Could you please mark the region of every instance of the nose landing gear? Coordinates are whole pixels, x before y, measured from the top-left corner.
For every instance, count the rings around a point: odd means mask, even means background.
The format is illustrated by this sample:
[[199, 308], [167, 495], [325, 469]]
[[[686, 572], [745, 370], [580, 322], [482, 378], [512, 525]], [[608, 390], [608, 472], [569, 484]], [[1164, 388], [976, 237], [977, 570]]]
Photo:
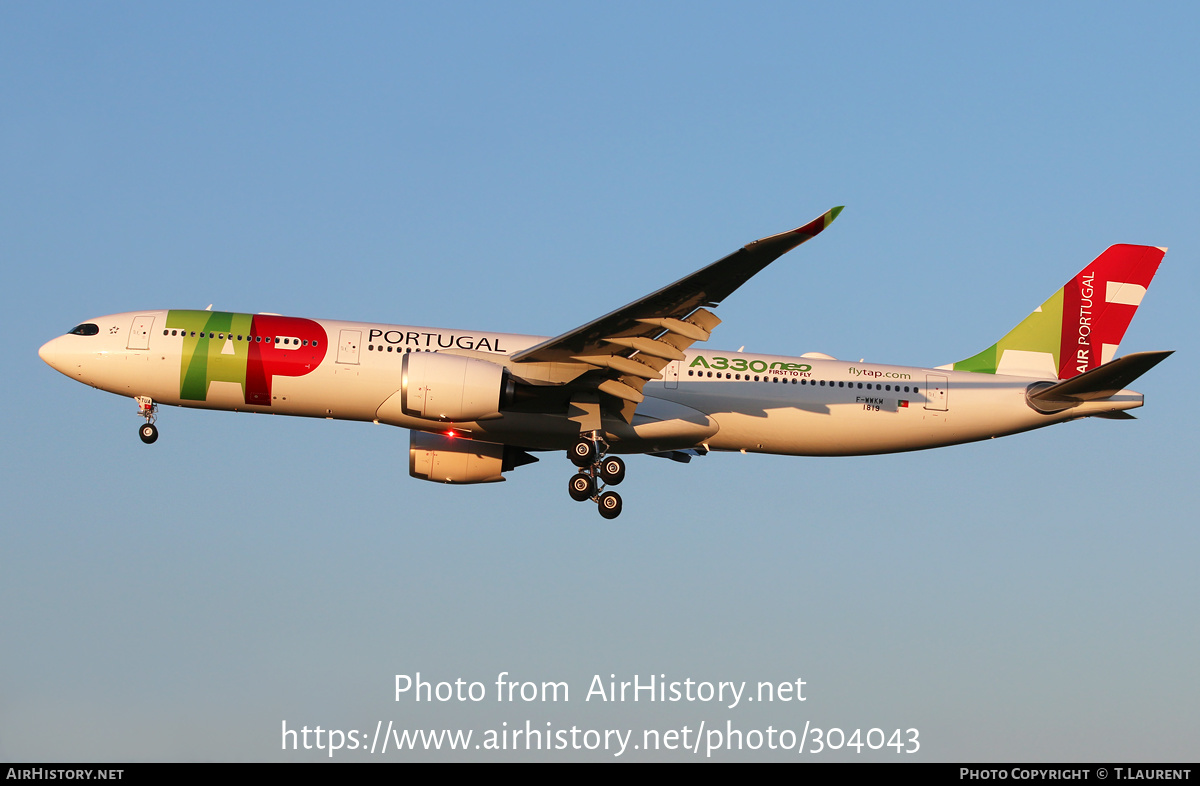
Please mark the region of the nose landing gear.
[[145, 424], [139, 428], [139, 438], [146, 444], [153, 444], [158, 439], [158, 430], [154, 424], [157, 414], [158, 408], [153, 399], [147, 396], [139, 396], [135, 399], [138, 404], [138, 414], [146, 420]]
[[626, 470], [624, 461], [617, 457], [605, 457], [608, 446], [596, 430], [587, 435], [581, 435], [568, 452], [568, 457], [579, 468], [577, 474], [570, 479], [569, 494], [576, 501], [592, 500], [597, 503], [599, 514], [606, 519], [613, 519], [620, 515], [622, 508], [622, 499], [615, 491], [603, 490], [604, 486], [620, 484], [625, 476]]

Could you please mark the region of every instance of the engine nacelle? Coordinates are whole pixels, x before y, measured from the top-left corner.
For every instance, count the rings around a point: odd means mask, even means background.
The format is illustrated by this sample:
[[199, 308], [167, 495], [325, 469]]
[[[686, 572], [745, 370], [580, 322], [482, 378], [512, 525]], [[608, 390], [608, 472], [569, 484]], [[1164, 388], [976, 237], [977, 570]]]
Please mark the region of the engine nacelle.
[[451, 422], [486, 420], [499, 417], [502, 400], [511, 398], [514, 386], [504, 367], [484, 360], [440, 353], [411, 353], [404, 356], [402, 368], [401, 407], [404, 414], [414, 417]]
[[502, 473], [521, 465], [538, 461], [523, 450], [499, 444], [463, 439], [412, 430], [410, 448], [410, 476], [436, 482], [462, 484], [497, 482], [505, 480]]

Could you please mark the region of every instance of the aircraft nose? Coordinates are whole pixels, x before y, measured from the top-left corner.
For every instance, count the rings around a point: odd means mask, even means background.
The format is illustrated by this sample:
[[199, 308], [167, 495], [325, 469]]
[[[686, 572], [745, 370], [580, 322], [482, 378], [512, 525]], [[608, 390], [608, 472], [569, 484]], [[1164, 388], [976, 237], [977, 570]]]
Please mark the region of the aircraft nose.
[[58, 337], [47, 342], [39, 348], [38, 352], [39, 356], [43, 361], [56, 370], [64, 373], [63, 368], [65, 354], [62, 348], [62, 337]]

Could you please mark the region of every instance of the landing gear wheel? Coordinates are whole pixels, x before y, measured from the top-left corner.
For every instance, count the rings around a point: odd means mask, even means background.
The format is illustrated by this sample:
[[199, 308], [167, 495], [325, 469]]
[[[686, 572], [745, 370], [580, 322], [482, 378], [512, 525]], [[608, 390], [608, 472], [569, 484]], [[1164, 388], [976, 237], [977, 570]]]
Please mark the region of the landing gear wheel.
[[568, 456], [575, 465], [582, 468], [587, 467], [594, 463], [597, 456], [597, 447], [594, 441], [585, 438], [581, 438], [573, 444], [569, 451]]
[[155, 425], [148, 423], [140, 427], [139, 432], [140, 439], [147, 444], [152, 444], [158, 439], [158, 431]]
[[599, 472], [602, 479], [607, 485], [618, 485], [623, 481], [626, 472], [625, 463], [620, 458], [614, 457], [609, 457], [602, 460], [599, 466]]
[[569, 493], [572, 499], [582, 502], [592, 498], [595, 493], [595, 482], [591, 475], [580, 473], [575, 475], [570, 480]]
[[622, 506], [622, 501], [620, 496], [614, 491], [605, 491], [598, 499], [598, 507], [600, 515], [606, 519], [614, 519], [621, 514]]

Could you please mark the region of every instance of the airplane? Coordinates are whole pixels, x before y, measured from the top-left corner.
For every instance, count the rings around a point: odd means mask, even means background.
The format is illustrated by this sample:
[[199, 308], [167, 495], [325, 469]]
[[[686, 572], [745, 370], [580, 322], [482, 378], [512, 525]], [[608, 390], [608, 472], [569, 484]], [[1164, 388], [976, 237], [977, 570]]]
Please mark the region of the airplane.
[[39, 348], [40, 358], [69, 378], [137, 401], [142, 442], [155, 443], [159, 405], [377, 422], [410, 429], [409, 473], [418, 479], [451, 484], [503, 482], [505, 473], [536, 460], [535, 451], [564, 451], [577, 468], [567, 488], [574, 501], [593, 501], [604, 518], [617, 518], [624, 504], [615, 487], [627, 474], [621, 455], [644, 454], [685, 462], [713, 451], [820, 456], [879, 454], [933, 448], [998, 437], [1084, 417], [1132, 419], [1144, 396], [1125, 387], [1172, 353], [1166, 350], [1115, 357], [1119, 344], [1167, 249], [1136, 245], [1112, 245], [995, 344], [961, 361], [928, 369], [841, 360], [816, 352], [794, 357], [696, 348], [721, 322], [710, 310], [776, 259], [824, 231], [843, 210], [837, 206], [797, 229], [757, 240], [689, 276], [557, 337], [325, 320], [205, 310], [146, 310], [91, 318]]

